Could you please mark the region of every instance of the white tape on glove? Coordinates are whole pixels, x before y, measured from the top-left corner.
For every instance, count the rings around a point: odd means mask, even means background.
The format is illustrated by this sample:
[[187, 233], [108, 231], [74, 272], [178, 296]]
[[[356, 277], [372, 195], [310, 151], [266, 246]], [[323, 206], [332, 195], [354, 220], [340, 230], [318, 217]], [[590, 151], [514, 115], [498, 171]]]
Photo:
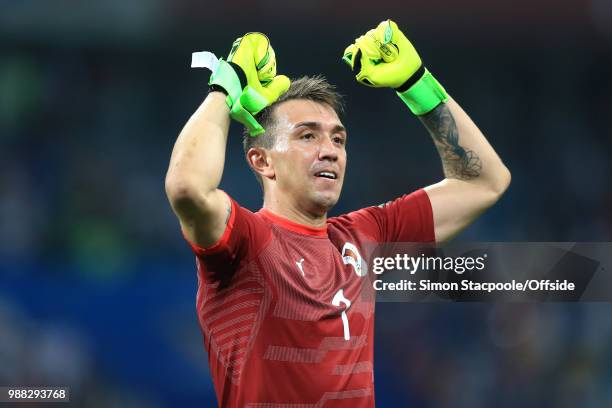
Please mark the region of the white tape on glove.
[[218, 58], [216, 57], [214, 53], [206, 51], [200, 52], [193, 52], [192, 55], [191, 68], [206, 68], [213, 72], [217, 69], [219, 62]]

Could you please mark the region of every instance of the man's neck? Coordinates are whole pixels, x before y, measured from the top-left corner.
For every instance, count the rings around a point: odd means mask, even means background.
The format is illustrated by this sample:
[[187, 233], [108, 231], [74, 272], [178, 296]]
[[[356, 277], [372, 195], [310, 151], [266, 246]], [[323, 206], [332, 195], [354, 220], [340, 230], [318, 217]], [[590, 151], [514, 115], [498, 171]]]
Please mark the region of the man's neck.
[[289, 203], [267, 196], [264, 199], [263, 207], [274, 214], [296, 223], [313, 227], [323, 227], [326, 223], [326, 213], [321, 213], [311, 212], [301, 208], [297, 204]]

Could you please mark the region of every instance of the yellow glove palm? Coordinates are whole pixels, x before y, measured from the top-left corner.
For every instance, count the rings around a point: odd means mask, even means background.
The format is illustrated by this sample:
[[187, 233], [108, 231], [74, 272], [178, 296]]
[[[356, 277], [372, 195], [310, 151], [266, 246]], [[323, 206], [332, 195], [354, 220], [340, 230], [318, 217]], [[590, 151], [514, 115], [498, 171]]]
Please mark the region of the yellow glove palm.
[[382, 21], [375, 29], [370, 30], [364, 35], [359, 37], [344, 50], [343, 59], [350, 67], [359, 83], [373, 87], [389, 87], [395, 89], [398, 95], [414, 114], [423, 115], [429, 112], [441, 103], [446, 101], [448, 97], [444, 89], [424, 66], [420, 57], [412, 44], [399, 29], [396, 23], [390, 20]]
[[398, 88], [406, 82], [422, 65], [422, 61], [414, 47], [401, 31], [395, 22], [388, 20], [382, 22], [374, 29], [370, 30], [365, 34], [356, 39], [355, 43], [348, 46], [344, 51], [343, 60], [356, 72], [355, 76], [357, 81], [365, 85], [375, 87], [385, 87]]
[[261, 33], [248, 33], [234, 41], [226, 62], [221, 59], [217, 68], [210, 78], [209, 85], [214, 88], [222, 88], [228, 95], [226, 100], [229, 107], [231, 118], [245, 125], [251, 136], [256, 136], [265, 132], [254, 116], [262, 110], [276, 101], [290, 86], [290, 79], [283, 75], [276, 75], [276, 59], [274, 51], [270, 44], [268, 37]]
[[289, 78], [283, 75], [276, 75], [276, 60], [275, 53], [270, 44], [268, 37], [262, 33], [255, 32], [248, 33], [235, 41], [233, 45], [227, 60], [236, 64], [241, 67], [246, 77], [247, 87], [250, 87], [258, 96], [251, 95], [247, 101], [249, 106], [243, 105], [250, 113], [255, 114], [278, 99], [290, 87], [290, 82]]

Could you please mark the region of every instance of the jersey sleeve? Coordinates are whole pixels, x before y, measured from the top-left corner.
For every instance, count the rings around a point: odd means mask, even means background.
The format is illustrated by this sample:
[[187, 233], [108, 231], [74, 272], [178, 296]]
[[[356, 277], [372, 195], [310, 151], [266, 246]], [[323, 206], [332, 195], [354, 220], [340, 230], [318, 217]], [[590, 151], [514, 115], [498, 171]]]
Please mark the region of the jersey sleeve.
[[192, 242], [184, 236], [192, 250], [197, 257], [202, 270], [206, 277], [215, 280], [223, 280], [232, 276], [242, 265], [255, 257], [268, 242], [271, 236], [270, 226], [261, 218], [247, 209], [240, 206], [236, 201], [229, 197], [231, 202], [231, 213], [224, 232], [218, 242], [207, 248], [203, 248]]
[[423, 188], [412, 193], [380, 205], [364, 208], [346, 215], [353, 227], [359, 229], [377, 242], [435, 242], [435, 236], [432, 207], [428, 196]]

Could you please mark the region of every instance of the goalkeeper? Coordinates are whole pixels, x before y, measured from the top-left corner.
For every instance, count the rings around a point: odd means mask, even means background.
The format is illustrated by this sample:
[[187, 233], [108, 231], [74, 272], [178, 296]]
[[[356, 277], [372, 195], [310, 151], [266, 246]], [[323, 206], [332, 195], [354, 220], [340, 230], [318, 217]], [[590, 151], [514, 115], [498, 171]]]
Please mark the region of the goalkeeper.
[[[266, 406], [374, 407], [373, 364], [374, 307], [372, 299], [361, 292], [368, 275], [365, 242], [444, 242], [458, 233], [498, 200], [510, 183], [510, 173], [481, 132], [429, 71], [414, 48], [395, 23], [387, 19], [345, 48], [343, 59], [358, 83], [375, 88], [391, 88], [411, 113], [421, 121], [430, 134], [439, 153], [445, 177], [439, 182], [381, 205], [364, 208], [338, 217], [328, 218], [327, 213], [338, 200], [345, 176], [347, 132], [341, 121], [342, 100], [333, 87], [321, 77], [305, 77], [292, 81], [277, 73], [276, 56], [266, 35], [251, 32], [236, 40], [227, 59], [214, 63], [208, 96], [185, 125], [174, 146], [166, 180], [166, 192], [185, 237], [196, 256], [198, 275], [197, 312], [219, 405], [225, 407]], [[254, 213], [243, 207], [218, 187], [223, 173], [228, 131], [232, 118], [245, 126], [244, 146], [246, 159], [263, 190], [263, 208]], [[384, 98], [386, 93], [373, 90], [372, 97]]]

